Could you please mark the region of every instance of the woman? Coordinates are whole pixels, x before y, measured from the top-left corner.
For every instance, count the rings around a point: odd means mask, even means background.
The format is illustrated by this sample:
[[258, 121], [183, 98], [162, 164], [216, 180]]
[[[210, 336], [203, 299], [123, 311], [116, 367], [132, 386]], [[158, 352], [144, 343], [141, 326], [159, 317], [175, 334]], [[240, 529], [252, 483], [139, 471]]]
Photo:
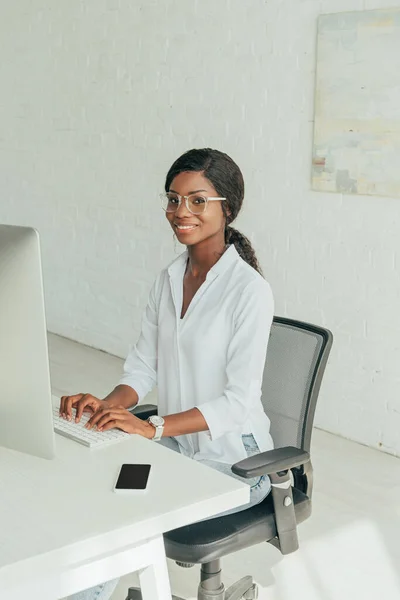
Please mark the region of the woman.
[[[152, 289], [143, 318], [140, 339], [125, 361], [124, 374], [118, 386], [102, 401], [87, 393], [61, 397], [60, 414], [71, 420], [73, 407], [77, 409], [75, 417], [78, 422], [84, 410], [90, 410], [94, 413], [86, 426], [103, 431], [114, 427], [158, 441], [172, 449], [232, 476], [231, 465], [250, 455], [273, 448], [268, 419], [261, 404], [261, 384], [273, 312], [273, 297], [269, 286], [262, 276], [254, 251], [248, 239], [229, 225], [240, 212], [244, 195], [244, 183], [240, 169], [229, 156], [214, 149], [189, 150], [176, 160], [167, 174], [162, 204], [175, 235], [188, 249], [159, 275]], [[158, 410], [161, 419], [140, 420], [127, 410], [141, 401], [157, 382], [159, 395]], [[249, 504], [227, 512], [236, 512], [261, 502], [271, 490], [268, 476], [245, 480], [251, 487]], [[74, 600], [108, 600], [118, 582], [112, 581], [73, 596]]]

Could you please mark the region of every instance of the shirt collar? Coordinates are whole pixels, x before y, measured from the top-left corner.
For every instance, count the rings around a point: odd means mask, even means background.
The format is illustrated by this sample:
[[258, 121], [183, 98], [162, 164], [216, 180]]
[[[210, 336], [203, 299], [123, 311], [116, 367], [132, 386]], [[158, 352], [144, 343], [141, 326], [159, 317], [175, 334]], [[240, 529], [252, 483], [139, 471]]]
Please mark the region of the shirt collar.
[[[239, 255], [234, 245], [231, 244], [221, 257], [209, 271], [207, 274], [207, 278], [213, 278], [225, 272], [232, 264], [240, 259]], [[168, 272], [171, 277], [181, 275], [186, 265], [188, 257], [188, 252], [187, 250], [179, 256], [172, 263], [168, 268]]]

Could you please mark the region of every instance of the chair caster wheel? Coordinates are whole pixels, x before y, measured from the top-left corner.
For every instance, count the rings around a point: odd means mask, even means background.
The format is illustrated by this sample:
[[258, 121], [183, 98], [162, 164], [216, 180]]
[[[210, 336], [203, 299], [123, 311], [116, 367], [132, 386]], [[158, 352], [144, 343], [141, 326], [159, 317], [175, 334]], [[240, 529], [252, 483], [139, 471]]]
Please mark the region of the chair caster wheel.
[[254, 583], [250, 589], [243, 595], [243, 600], [254, 600], [258, 599], [258, 588], [257, 584]]

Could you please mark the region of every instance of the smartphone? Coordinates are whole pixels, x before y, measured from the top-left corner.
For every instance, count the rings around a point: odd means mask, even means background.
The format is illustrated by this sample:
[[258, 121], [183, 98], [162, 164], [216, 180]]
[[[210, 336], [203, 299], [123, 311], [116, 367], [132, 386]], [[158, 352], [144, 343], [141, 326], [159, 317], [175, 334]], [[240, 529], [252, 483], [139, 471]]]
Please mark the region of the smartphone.
[[142, 492], [146, 491], [151, 465], [147, 464], [123, 464], [121, 468], [114, 488], [114, 492], [119, 493]]

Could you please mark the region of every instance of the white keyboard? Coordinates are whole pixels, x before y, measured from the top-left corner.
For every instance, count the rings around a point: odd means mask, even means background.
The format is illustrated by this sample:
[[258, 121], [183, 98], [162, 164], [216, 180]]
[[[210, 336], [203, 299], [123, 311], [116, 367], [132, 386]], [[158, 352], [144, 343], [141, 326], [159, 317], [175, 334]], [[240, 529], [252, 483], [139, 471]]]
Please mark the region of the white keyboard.
[[113, 429], [103, 432], [92, 429], [85, 429], [85, 425], [91, 416], [88, 412], [83, 414], [79, 423], [75, 423], [75, 409], [72, 409], [72, 420], [69, 421], [59, 416], [59, 406], [53, 406], [53, 419], [55, 432], [69, 438], [90, 448], [101, 448], [129, 438], [129, 434], [117, 429]]

